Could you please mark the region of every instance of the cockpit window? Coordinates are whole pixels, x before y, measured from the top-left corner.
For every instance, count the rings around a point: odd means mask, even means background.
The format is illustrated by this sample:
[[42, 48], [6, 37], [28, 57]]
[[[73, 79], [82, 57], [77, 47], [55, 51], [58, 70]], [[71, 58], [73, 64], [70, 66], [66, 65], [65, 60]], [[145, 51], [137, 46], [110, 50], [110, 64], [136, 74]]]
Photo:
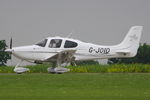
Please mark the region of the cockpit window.
[[60, 48], [61, 46], [62, 40], [60, 39], [52, 39], [49, 45], [50, 48]]
[[74, 48], [78, 46], [78, 44], [77, 43], [72, 41], [66, 40], [64, 47], [65, 48]]
[[36, 44], [37, 45], [42, 47], [46, 47], [45, 46], [47, 42], [47, 39], [45, 39], [41, 41]]

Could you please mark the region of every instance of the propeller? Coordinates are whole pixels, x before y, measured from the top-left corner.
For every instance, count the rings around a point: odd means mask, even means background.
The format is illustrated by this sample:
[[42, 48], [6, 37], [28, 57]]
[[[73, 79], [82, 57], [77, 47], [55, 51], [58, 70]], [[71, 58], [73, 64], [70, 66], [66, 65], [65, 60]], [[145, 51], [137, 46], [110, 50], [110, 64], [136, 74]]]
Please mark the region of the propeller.
[[13, 50], [12, 49], [12, 36], [10, 39], [10, 43], [9, 48], [6, 49], [5, 52], [9, 52], [11, 55]]
[[9, 47], [10, 45], [9, 49], [4, 50], [10, 54], [10, 62], [12, 67], [12, 36], [10, 39], [10, 43]]
[[12, 38], [11, 36], [10, 43], [10, 49], [12, 49]]

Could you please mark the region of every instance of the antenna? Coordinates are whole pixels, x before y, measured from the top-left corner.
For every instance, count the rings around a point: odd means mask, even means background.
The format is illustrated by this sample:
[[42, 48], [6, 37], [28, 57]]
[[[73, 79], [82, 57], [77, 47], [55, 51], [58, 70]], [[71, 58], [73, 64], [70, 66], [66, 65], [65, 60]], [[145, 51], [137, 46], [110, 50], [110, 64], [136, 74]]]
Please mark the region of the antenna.
[[70, 38], [72, 36], [73, 32], [73, 30], [68, 34], [67, 38]]

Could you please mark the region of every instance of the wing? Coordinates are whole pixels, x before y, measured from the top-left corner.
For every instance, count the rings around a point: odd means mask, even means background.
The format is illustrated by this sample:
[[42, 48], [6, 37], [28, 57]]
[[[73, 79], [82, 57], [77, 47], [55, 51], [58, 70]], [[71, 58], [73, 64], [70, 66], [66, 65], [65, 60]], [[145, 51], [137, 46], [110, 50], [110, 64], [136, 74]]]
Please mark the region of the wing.
[[55, 61], [53, 62], [57, 61], [61, 61], [61, 63], [68, 62], [70, 62], [74, 57], [74, 53], [75, 55], [76, 50], [65, 50], [60, 52], [59, 52], [55, 55], [51, 57], [45, 59], [44, 61]]

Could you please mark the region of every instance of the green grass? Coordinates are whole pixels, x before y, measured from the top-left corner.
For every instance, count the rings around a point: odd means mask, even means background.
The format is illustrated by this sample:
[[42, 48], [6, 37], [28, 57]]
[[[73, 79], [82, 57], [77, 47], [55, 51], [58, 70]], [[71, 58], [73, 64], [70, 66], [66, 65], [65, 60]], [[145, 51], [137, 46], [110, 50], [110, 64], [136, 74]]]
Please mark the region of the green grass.
[[0, 74], [0, 100], [150, 100], [150, 74], [148, 73], [125, 73], [127, 74], [119, 73], [107, 73], [103, 74], [99, 73], [76, 73], [54, 74], [47, 74], [41, 73], [37, 74], [33, 74], [27, 73], [29, 74], [23, 74], [19, 75], [15, 74]]
[[78, 67], [74, 66], [69, 66], [68, 68], [72, 69], [71, 70], [71, 72], [76, 72], [91, 73], [138, 73], [136, 72], [143, 73], [149, 73], [150, 71], [150, 65], [148, 64], [116, 64], [106, 65], [102, 65], [96, 64], [98, 65], [88, 65], [76, 66]]
[[[104, 65], [100, 65], [97, 64], [93, 65], [85, 65], [71, 66], [67, 66], [67, 69], [68, 67], [71, 71], [69, 72], [74, 73], [150, 73], [150, 64], [120, 64]], [[51, 66], [52, 65], [46, 64], [41, 64], [41, 65], [25, 66], [31, 70], [27, 73], [47, 73], [47, 68]], [[14, 67], [0, 66], [0, 73], [14, 73], [13, 71]]]

